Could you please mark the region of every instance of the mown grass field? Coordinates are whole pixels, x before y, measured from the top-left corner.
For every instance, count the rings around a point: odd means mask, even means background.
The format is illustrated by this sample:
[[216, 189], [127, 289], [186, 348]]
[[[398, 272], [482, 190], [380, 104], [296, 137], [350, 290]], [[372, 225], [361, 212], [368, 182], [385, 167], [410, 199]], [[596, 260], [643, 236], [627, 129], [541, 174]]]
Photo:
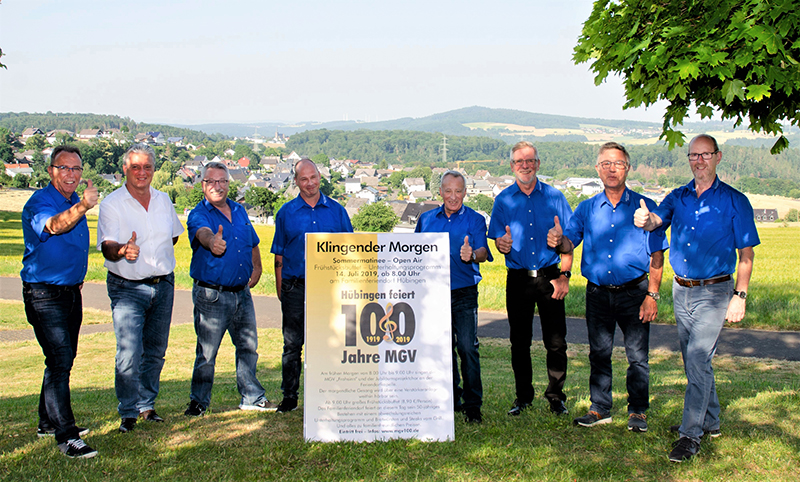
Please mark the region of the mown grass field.
[[[72, 402], [78, 423], [93, 430], [85, 439], [100, 455], [91, 460], [69, 460], [58, 452], [52, 439], [36, 438], [36, 410], [43, 366], [40, 348], [35, 341], [2, 344], [0, 375], [4, 380], [0, 405], [0, 480], [148, 481], [241, 480], [369, 480], [500, 481], [510, 480], [775, 481], [796, 481], [800, 475], [800, 363], [718, 356], [715, 361], [717, 386], [723, 407], [721, 437], [702, 443], [700, 455], [687, 464], [668, 463], [667, 455], [675, 435], [668, 432], [668, 426], [680, 420], [685, 379], [679, 353], [651, 352], [651, 404], [648, 433], [636, 434], [626, 431], [625, 361], [623, 351], [614, 351], [614, 423], [589, 429], [572, 426], [571, 420], [589, 408], [587, 347], [570, 345], [570, 372], [565, 389], [570, 415], [559, 418], [549, 413], [546, 401], [537, 397], [532, 408], [518, 418], [505, 415], [513, 400], [513, 383], [506, 340], [485, 340], [480, 350], [484, 388], [483, 425], [467, 425], [457, 416], [454, 441], [438, 443], [403, 440], [368, 443], [305, 443], [302, 409], [285, 415], [239, 411], [235, 379], [233, 348], [226, 337], [219, 355], [211, 409], [204, 418], [190, 419], [182, 414], [188, 401], [195, 337], [191, 324], [173, 327], [156, 408], [167, 423], [155, 424], [140, 422], [131, 434], [119, 434], [114, 389], [114, 333], [100, 333], [82, 337], [72, 374]], [[260, 330], [258, 375], [271, 399], [279, 398], [281, 335], [277, 329]], [[534, 384], [540, 397], [546, 383], [543, 349], [534, 348]]]
[[[800, 251], [796, 249], [800, 235], [800, 227], [765, 226], [760, 224], [758, 229], [762, 244], [756, 248], [755, 266], [747, 298], [747, 315], [738, 327], [784, 330], [800, 330], [800, 260]], [[20, 212], [0, 211], [0, 276], [18, 276], [22, 266], [21, 259], [24, 250]], [[505, 311], [505, 267], [504, 258], [490, 241], [495, 262], [482, 264], [481, 268], [484, 278], [480, 285], [480, 310]], [[275, 295], [275, 285], [273, 265], [274, 257], [269, 252], [275, 228], [269, 226], [257, 225], [256, 230], [261, 240], [261, 253], [264, 270], [260, 281], [253, 291], [257, 294]], [[581, 246], [576, 250], [569, 295], [566, 299], [567, 316], [584, 317], [586, 279], [580, 276]], [[191, 251], [186, 234], [180, 237], [175, 249], [177, 262], [176, 275], [176, 287], [190, 290], [192, 281], [189, 275]], [[671, 284], [673, 273], [668, 261], [664, 272], [657, 323], [673, 323]], [[104, 282], [108, 271], [104, 267], [102, 254], [92, 248], [90, 252], [86, 282]], [[89, 216], [88, 220], [93, 246], [96, 241], [97, 216]]]

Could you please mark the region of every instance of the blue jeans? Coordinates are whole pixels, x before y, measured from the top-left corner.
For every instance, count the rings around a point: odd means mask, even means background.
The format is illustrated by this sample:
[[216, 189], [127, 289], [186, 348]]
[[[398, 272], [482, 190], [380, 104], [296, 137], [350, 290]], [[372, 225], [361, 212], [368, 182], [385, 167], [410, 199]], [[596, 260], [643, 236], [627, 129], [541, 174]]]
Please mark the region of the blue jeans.
[[78, 339], [82, 318], [82, 298], [79, 284], [71, 287], [36, 283], [23, 283], [23, 297], [26, 315], [45, 356], [45, 367], [38, 409], [40, 422], [48, 423], [55, 428], [55, 436], [57, 443], [63, 443], [70, 439], [79, 438], [79, 432], [76, 428], [71, 405], [69, 381], [71, 370], [77, 351]]
[[194, 307], [194, 324], [197, 337], [196, 354], [191, 385], [191, 398], [205, 407], [209, 407], [214, 379], [215, 361], [224, 334], [227, 330], [236, 349], [235, 354], [237, 385], [241, 397], [241, 404], [253, 405], [264, 399], [265, 390], [256, 377], [258, 336], [255, 313], [250, 289], [246, 288], [238, 292], [226, 292], [200, 286], [195, 282], [192, 292]]
[[628, 366], [626, 380], [628, 396], [628, 413], [644, 413], [649, 407], [649, 339], [650, 323], [643, 323], [639, 318], [639, 311], [648, 290], [648, 280], [644, 279], [634, 288], [618, 290], [609, 290], [589, 282], [586, 289], [586, 319], [588, 331], [590, 351], [590, 386], [591, 410], [607, 415], [612, 409], [612, 355], [616, 325], [618, 323], [623, 334]]
[[706, 286], [684, 287], [673, 281], [673, 301], [678, 333], [687, 381], [682, 421], [679, 431], [682, 437], [688, 437], [699, 443], [703, 432], [719, 429], [720, 405], [716, 390], [712, 362], [716, 349], [719, 335], [724, 324], [728, 306], [733, 292], [734, 280]]
[[282, 329], [284, 340], [282, 359], [282, 381], [281, 388], [284, 398], [298, 399], [299, 382], [301, 371], [301, 356], [304, 339], [305, 291], [305, 281], [302, 277], [291, 280], [282, 279], [281, 290]]
[[107, 289], [111, 304], [113, 324], [117, 342], [115, 362], [115, 384], [116, 394], [119, 401], [118, 410], [121, 418], [136, 418], [140, 412], [153, 409], [159, 389], [160, 376], [167, 347], [173, 306], [174, 286], [174, 275], [170, 274], [156, 284], [126, 280], [110, 274], [107, 277]]
[[[460, 405], [463, 396], [463, 408], [480, 408], [482, 404], [482, 384], [480, 371], [479, 344], [477, 335], [478, 315], [478, 292], [477, 285], [451, 290], [451, 315], [453, 334], [453, 375], [454, 397], [456, 408]], [[461, 378], [459, 376], [457, 352], [461, 360]], [[462, 391], [459, 385], [463, 377], [464, 387]]]
[[548, 277], [531, 278], [526, 275], [509, 270], [507, 274], [506, 301], [510, 333], [512, 367], [515, 378], [516, 398], [522, 403], [529, 403], [533, 400], [535, 392], [532, 383], [532, 370], [531, 349], [533, 330], [534, 308], [538, 306], [544, 344], [546, 351], [546, 362], [549, 382], [544, 394], [548, 401], [566, 400], [563, 388], [566, 378], [568, 361], [567, 354], [565, 306], [564, 300], [555, 300], [551, 296], [555, 290]]

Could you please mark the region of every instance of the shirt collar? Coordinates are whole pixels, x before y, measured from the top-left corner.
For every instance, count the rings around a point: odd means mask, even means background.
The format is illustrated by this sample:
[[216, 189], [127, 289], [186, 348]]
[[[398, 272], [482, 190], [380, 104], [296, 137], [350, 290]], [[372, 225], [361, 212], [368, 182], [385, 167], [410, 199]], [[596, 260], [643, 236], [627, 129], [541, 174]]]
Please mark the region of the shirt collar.
[[51, 181], [45, 189], [51, 197], [56, 203], [67, 203], [73, 205], [80, 201], [80, 197], [74, 191], [69, 199], [65, 198], [55, 187]]
[[[521, 190], [518, 183], [517, 182], [515, 178], [515, 182], [512, 184], [511, 189], [513, 189], [516, 191], [512, 191], [512, 195], [515, 194], [519, 193], [520, 194], [525, 195]], [[542, 189], [541, 182], [538, 178], [538, 176], [537, 175], [535, 186], [531, 194], [538, 191], [540, 192]]]
[[[449, 218], [445, 212], [445, 208], [444, 203], [438, 207], [437, 210], [437, 216], [441, 216], [445, 218]], [[454, 214], [456, 217], [462, 215], [465, 210], [465, 206], [462, 202], [462, 205], [460, 209], [456, 212]]]
[[[696, 190], [695, 181], [693, 178], [687, 185], [687, 187], [690, 191], [696, 195]], [[709, 189], [716, 190], [720, 183], [721, 182], [718, 175], [714, 177], [716, 178], [712, 184]]]
[[[630, 193], [631, 191], [626, 187], [620, 199], [620, 204], [624, 204], [628, 205], [631, 201], [631, 197]], [[598, 196], [598, 201], [600, 205], [607, 204], [613, 207], [612, 203], [610, 201], [607, 197], [605, 190], [603, 190]]]

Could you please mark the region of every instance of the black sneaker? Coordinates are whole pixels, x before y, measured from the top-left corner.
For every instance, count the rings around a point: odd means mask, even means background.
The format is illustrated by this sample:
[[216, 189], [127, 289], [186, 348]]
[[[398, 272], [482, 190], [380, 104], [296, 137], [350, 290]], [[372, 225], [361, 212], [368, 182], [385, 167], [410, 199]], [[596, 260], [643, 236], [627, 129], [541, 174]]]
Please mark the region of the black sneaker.
[[[714, 429], [709, 431], [704, 431], [700, 438], [702, 438], [707, 435], [710, 438], [716, 438], [721, 436], [721, 429]], [[680, 425], [679, 423], [678, 425], [674, 425], [670, 426], [669, 431], [675, 433], [679, 433]]]
[[474, 424], [478, 424], [482, 423], [482, 415], [480, 409], [475, 407], [469, 407], [464, 410], [466, 423]]
[[57, 445], [63, 454], [70, 458], [90, 458], [95, 457], [98, 453], [96, 450], [86, 445], [82, 439], [79, 438], [75, 439], [71, 439], [64, 443]]
[[584, 427], [592, 427], [596, 425], [607, 424], [612, 422], [612, 418], [610, 413], [606, 414], [601, 414], [595, 411], [589, 411], [586, 415], [574, 419], [572, 424]]
[[673, 462], [682, 462], [690, 459], [700, 451], [700, 444], [687, 437], [681, 437], [679, 440], [673, 443], [673, 448], [669, 455], [669, 460]]
[[135, 428], [137, 422], [137, 418], [122, 418], [119, 430], [120, 433], [127, 433], [131, 431]]
[[187, 408], [184, 413], [187, 416], [202, 416], [206, 413], [206, 408], [195, 400], [191, 400]]
[[642, 433], [647, 432], [648, 426], [646, 420], [646, 415], [642, 413], [630, 413], [628, 423], [628, 430], [634, 432], [638, 433]]
[[[46, 437], [55, 436], [55, 427], [49, 424], [43, 424], [41, 422], [37, 428], [37, 437], [41, 438]], [[81, 427], [76, 427], [79, 432], [79, 437], [84, 437], [90, 433], [90, 429]]]
[[569, 413], [569, 412], [565, 405], [563, 401], [559, 399], [549, 400], [550, 407], [550, 411], [558, 416], [561, 415], [565, 415]]
[[297, 409], [298, 403], [297, 399], [289, 398], [284, 397], [282, 401], [278, 406], [276, 411], [279, 413], [287, 413], [293, 411]]
[[508, 415], [513, 416], [519, 416], [523, 411], [531, 406], [531, 403], [524, 403], [519, 401], [519, 399], [515, 399], [512, 407], [507, 413]]

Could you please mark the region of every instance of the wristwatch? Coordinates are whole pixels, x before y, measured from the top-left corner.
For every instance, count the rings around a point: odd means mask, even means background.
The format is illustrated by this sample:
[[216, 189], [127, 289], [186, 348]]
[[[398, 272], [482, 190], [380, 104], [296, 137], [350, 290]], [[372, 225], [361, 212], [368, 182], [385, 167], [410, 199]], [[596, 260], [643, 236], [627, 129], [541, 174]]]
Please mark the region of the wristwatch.
[[471, 259], [472, 262], [476, 262], [477, 258], [475, 251], [473, 250], [472, 254]]
[[570, 279], [572, 274], [571, 271], [567, 270], [568, 271], [560, 271], [560, 275], [564, 275], [567, 279]]
[[734, 295], [739, 297], [744, 300], [747, 296], [747, 294], [745, 291], [741, 291], [735, 290], [733, 292]]
[[651, 297], [652, 298], [657, 301], [658, 300], [660, 300], [660, 294], [657, 292], [647, 292], [647, 296]]

